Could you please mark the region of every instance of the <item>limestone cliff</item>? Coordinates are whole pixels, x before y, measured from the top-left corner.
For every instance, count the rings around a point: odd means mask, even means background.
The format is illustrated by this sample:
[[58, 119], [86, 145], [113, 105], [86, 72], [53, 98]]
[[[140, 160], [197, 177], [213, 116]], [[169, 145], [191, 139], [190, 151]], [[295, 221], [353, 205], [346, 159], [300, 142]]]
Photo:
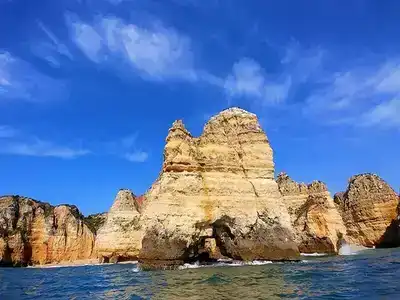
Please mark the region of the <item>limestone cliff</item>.
[[274, 168], [272, 148], [255, 115], [237, 108], [232, 108], [222, 112], [210, 120], [205, 126], [203, 132], [199, 138], [192, 137], [181, 121], [175, 121], [166, 139], [162, 172], [147, 194], [141, 220], [145, 226], [140, 230], [143, 237], [140, 258], [144, 260], [187, 260], [195, 257], [214, 240], [222, 255], [238, 259], [290, 259], [298, 257], [298, 249], [295, 243], [290, 218], [274, 178]]
[[94, 235], [84, 223], [83, 217], [75, 206], [63, 205], [53, 207], [47, 203], [39, 202], [29, 198], [14, 196], [5, 196], [0, 198], [0, 265], [20, 265], [54, 263], [65, 261], [71, 261], [90, 258], [93, 254], [94, 239]]
[[[378, 246], [383, 242], [385, 234], [388, 228], [396, 218], [398, 214], [397, 210], [399, 202], [398, 196], [394, 190], [382, 179], [378, 176], [374, 174], [362, 174], [351, 177], [346, 191], [335, 195], [335, 201], [339, 209], [347, 229], [348, 240], [352, 243], [368, 247]], [[390, 243], [387, 236], [385, 243]]]
[[130, 190], [122, 189], [118, 193], [112, 206], [108, 214], [104, 225], [99, 229], [96, 240], [96, 249], [102, 261], [106, 262], [137, 258], [140, 252], [142, 235], [140, 230], [142, 226], [140, 222], [141, 201], [135, 197]]
[[291, 216], [292, 224], [296, 233], [296, 240], [299, 246], [300, 252], [307, 253], [337, 253], [341, 239], [345, 237], [346, 231], [343, 221], [325, 184], [319, 181], [315, 181], [310, 184], [298, 183], [294, 181], [285, 173], [280, 173], [277, 180], [285, 204]]

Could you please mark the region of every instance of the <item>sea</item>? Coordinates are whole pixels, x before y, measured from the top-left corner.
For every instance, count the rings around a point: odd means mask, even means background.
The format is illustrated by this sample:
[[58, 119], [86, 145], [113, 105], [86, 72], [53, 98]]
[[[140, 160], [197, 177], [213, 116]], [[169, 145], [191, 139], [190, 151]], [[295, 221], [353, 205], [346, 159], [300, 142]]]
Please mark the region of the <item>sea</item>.
[[343, 251], [337, 256], [303, 255], [300, 262], [281, 262], [257, 261], [246, 263], [235, 261], [226, 261], [204, 266], [197, 263], [183, 265], [177, 270], [155, 271], [142, 271], [137, 263], [55, 267], [49, 268], [0, 268], [0, 299], [172, 299], [323, 299], [400, 299], [400, 248], [395, 249], [379, 249], [363, 250], [355, 252]]

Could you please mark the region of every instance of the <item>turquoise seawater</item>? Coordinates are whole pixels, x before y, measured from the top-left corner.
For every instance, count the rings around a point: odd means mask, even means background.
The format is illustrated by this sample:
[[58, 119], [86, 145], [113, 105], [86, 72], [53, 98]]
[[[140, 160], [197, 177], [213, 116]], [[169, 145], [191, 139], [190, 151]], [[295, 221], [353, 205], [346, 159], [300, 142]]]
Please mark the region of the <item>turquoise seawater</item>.
[[400, 299], [400, 249], [387, 249], [362, 251], [355, 255], [328, 257], [303, 257], [303, 262], [291, 263], [274, 263], [226, 266], [220, 264], [204, 267], [188, 264], [184, 269], [169, 271], [141, 271], [136, 264], [99, 265], [74, 267], [0, 269], [0, 299], [196, 299], [353, 299]]

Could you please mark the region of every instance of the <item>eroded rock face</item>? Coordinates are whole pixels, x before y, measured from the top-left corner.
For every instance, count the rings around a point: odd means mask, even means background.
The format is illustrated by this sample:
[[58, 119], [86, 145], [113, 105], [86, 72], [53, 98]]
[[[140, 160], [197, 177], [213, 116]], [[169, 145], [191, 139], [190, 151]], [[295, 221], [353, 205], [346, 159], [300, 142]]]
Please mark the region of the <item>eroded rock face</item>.
[[90, 258], [93, 252], [94, 240], [94, 235], [84, 223], [83, 218], [76, 207], [72, 206], [62, 205], [54, 207], [46, 203], [35, 201], [29, 198], [14, 196], [0, 197], [0, 264], [5, 265], [19, 265], [36, 264], [55, 263], [63, 261], [71, 261]]
[[301, 253], [337, 253], [341, 240], [345, 238], [346, 230], [343, 221], [325, 184], [319, 181], [315, 181], [308, 185], [307, 184], [294, 182], [286, 173], [282, 173], [276, 178], [285, 203], [291, 216], [292, 224], [296, 233], [296, 239]]
[[126, 189], [122, 189], [118, 193], [105, 221], [105, 224], [97, 231], [96, 248], [100, 261], [105, 261], [114, 260], [118, 261], [130, 259], [137, 259], [141, 248], [141, 243], [143, 236], [141, 229], [143, 225], [140, 222], [141, 217], [140, 215], [142, 199], [137, 199], [131, 191]]
[[[351, 177], [346, 192], [335, 194], [335, 202], [338, 206], [347, 229], [347, 235], [350, 242], [359, 245], [368, 247], [377, 246], [383, 241], [385, 233], [388, 228], [397, 217], [398, 213], [397, 210], [399, 202], [398, 196], [394, 190], [382, 179], [378, 176], [374, 174], [362, 174]], [[392, 243], [387, 237], [385, 243]]]
[[297, 257], [299, 253], [294, 238], [290, 218], [274, 178], [273, 153], [266, 135], [261, 128], [255, 115], [237, 108], [233, 108], [222, 112], [213, 118], [206, 124], [202, 135], [198, 138], [192, 137], [181, 121], [175, 121], [169, 132], [164, 153], [164, 160], [162, 172], [147, 194], [141, 220], [146, 225], [141, 228], [143, 238], [140, 259], [149, 261], [154, 260], [177, 260], [186, 261], [197, 257], [200, 249], [205, 249], [204, 245], [208, 238], [214, 238], [221, 254], [228, 257], [247, 260], [258, 259], [292, 259]]

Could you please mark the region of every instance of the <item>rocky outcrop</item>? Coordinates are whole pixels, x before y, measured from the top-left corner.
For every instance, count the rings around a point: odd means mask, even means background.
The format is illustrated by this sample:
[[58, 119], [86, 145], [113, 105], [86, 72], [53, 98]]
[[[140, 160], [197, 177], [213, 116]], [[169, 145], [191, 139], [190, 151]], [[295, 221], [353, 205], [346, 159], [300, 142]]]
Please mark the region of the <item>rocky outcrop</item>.
[[99, 231], [96, 244], [101, 261], [106, 261], [112, 257], [136, 258], [148, 264], [169, 265], [197, 259], [211, 260], [226, 257], [245, 260], [262, 259], [280, 260], [285, 259], [296, 259], [299, 254], [289, 216], [274, 178], [273, 153], [268, 140], [261, 128], [255, 115], [237, 108], [233, 108], [222, 112], [213, 118], [205, 125], [202, 135], [196, 139], [189, 133], [181, 121], [175, 121], [167, 136], [162, 170], [157, 180], [143, 198], [138, 199], [129, 191], [120, 191], [110, 211], [105, 226]]
[[143, 197], [138, 199], [130, 190], [122, 189], [118, 193], [105, 221], [105, 223], [98, 231], [96, 241], [96, 249], [101, 262], [105, 262], [114, 261], [114, 262], [131, 259], [137, 259], [141, 248], [142, 234], [140, 230], [143, 225], [139, 222], [141, 218], [140, 214]]
[[382, 243], [391, 244], [390, 235], [387, 231], [390, 226], [395, 229], [395, 222], [398, 215], [399, 196], [396, 193], [387, 183], [378, 176], [374, 174], [362, 174], [351, 177], [346, 191], [335, 195], [335, 203], [337, 204], [347, 229], [347, 235], [348, 239], [351, 243], [368, 247], [378, 246]]
[[277, 180], [284, 202], [287, 207], [291, 217], [292, 224], [296, 233], [296, 239], [301, 253], [338, 253], [341, 240], [345, 237], [346, 230], [343, 221], [325, 184], [319, 181], [315, 181], [310, 184], [298, 183], [294, 181], [285, 173], [280, 173]]
[[20, 265], [37, 264], [56, 263], [64, 261], [72, 261], [90, 258], [93, 254], [94, 236], [84, 222], [83, 217], [75, 206], [63, 205], [54, 207], [47, 203], [39, 202], [29, 198], [14, 196], [5, 196], [0, 198], [0, 265]]
[[237, 108], [233, 108], [224, 111], [214, 117], [205, 125], [202, 135], [198, 138], [192, 137], [181, 121], [175, 121], [169, 132], [164, 152], [164, 161], [161, 174], [146, 195], [146, 201], [141, 218], [144, 225], [141, 232], [143, 236], [140, 260], [185, 261], [196, 258], [214, 239], [219, 251], [222, 255], [236, 259], [250, 260], [255, 259], [292, 259], [298, 257], [298, 249], [295, 243], [290, 218], [274, 178], [273, 153], [268, 140], [260, 126], [255, 115]]

